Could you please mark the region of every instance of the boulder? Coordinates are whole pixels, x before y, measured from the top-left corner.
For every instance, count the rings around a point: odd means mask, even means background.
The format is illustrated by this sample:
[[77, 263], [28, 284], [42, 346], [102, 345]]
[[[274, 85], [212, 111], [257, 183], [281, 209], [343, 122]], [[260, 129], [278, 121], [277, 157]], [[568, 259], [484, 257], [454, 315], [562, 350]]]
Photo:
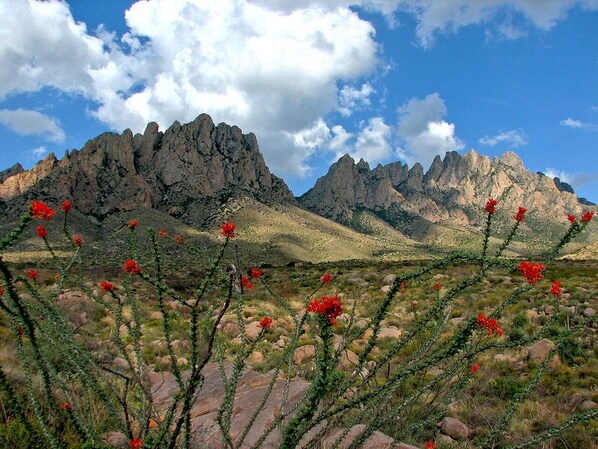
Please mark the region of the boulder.
[[445, 417], [442, 421], [437, 424], [443, 434], [447, 435], [453, 438], [459, 438], [464, 439], [468, 438], [471, 433], [469, 428], [462, 422], [454, 418], [449, 417]]

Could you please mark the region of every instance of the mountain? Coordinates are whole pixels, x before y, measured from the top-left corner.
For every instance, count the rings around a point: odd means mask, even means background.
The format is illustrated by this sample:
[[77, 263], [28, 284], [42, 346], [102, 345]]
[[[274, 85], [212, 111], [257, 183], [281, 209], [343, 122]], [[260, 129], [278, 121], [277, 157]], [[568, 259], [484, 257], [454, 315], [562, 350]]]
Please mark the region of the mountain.
[[[485, 218], [483, 208], [487, 198], [498, 198], [499, 205], [493, 226], [493, 238], [504, 236], [513, 225], [513, 216], [520, 205], [530, 210], [521, 230], [521, 241], [510, 245], [511, 255], [523, 254], [531, 242], [539, 253], [567, 228], [566, 213], [581, 214], [582, 206], [569, 185], [539, 173], [531, 174], [513, 152], [493, 159], [471, 151], [463, 156], [455, 152], [436, 158], [427, 173], [419, 163], [410, 168], [398, 162], [370, 169], [367, 162], [344, 156], [302, 197], [295, 198], [283, 180], [270, 173], [259, 150], [256, 136], [224, 123], [216, 125], [208, 115], [203, 114], [184, 126], [177, 122], [162, 133], [155, 122], [148, 124], [144, 133], [135, 135], [128, 129], [121, 134], [105, 133], [87, 142], [81, 150], [68, 151], [60, 161], [52, 154], [28, 171], [18, 164], [0, 173], [0, 212], [4, 218], [0, 223], [0, 235], [11, 229], [31, 200], [38, 199], [58, 208], [66, 198], [76, 207], [71, 214], [75, 231], [83, 236], [89, 248], [101, 248], [108, 260], [118, 260], [128, 237], [127, 221], [134, 218], [140, 221], [140, 229], [150, 226], [183, 236], [200, 247], [218, 235], [217, 226], [230, 219], [237, 223], [242, 251], [256, 263], [295, 260], [318, 262], [346, 259], [431, 257], [452, 248], [479, 250]], [[25, 253], [41, 249], [43, 243], [32, 233], [17, 250]], [[596, 233], [568, 249], [575, 250], [596, 240]], [[47, 224], [49, 233], [60, 236], [59, 221]], [[64, 242], [63, 251], [70, 251], [70, 242]]]
[[364, 213], [375, 215], [411, 238], [421, 241], [436, 241], [439, 227], [457, 227], [463, 230], [478, 230], [485, 225], [486, 215], [483, 208], [488, 198], [498, 199], [500, 207], [495, 220], [496, 230], [505, 232], [512, 227], [513, 217], [519, 206], [527, 207], [528, 215], [522, 230], [543, 235], [562, 232], [568, 214], [580, 215], [584, 209], [582, 204], [569, 185], [541, 174], [528, 171], [515, 153], [506, 151], [501, 158], [489, 158], [472, 150], [464, 155], [453, 152], [448, 152], [442, 160], [438, 155], [426, 173], [418, 162], [411, 169], [399, 162], [378, 166], [373, 169], [363, 159], [356, 163], [350, 156], [345, 155], [332, 165], [326, 175], [317, 180], [315, 186], [298, 199], [300, 204], [312, 212], [359, 229], [361, 225], [360, 220]]
[[159, 131], [156, 123], [148, 124], [144, 133], [134, 135], [127, 129], [121, 134], [105, 133], [87, 142], [81, 150], [68, 152], [60, 162], [52, 153], [28, 172], [18, 166], [0, 174], [0, 199], [7, 205], [14, 204], [21, 206], [34, 198], [54, 202], [69, 198], [76, 205], [79, 212], [101, 219], [115, 213], [128, 211], [138, 208], [153, 208], [191, 224], [201, 226], [210, 220], [211, 214], [231, 197], [247, 195], [263, 202], [288, 202], [294, 204], [295, 199], [283, 180], [271, 174], [262, 157], [254, 134], [243, 134], [239, 128], [222, 123], [216, 126], [208, 115], [203, 114], [184, 126], [176, 122], [164, 132]]

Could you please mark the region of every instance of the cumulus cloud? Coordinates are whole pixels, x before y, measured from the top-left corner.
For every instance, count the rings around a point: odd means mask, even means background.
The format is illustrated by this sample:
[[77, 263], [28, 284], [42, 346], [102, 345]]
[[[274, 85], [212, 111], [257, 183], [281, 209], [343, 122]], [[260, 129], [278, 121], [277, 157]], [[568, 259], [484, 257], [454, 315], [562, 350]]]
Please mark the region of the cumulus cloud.
[[560, 121], [560, 125], [575, 129], [585, 129], [593, 131], [598, 131], [598, 124], [590, 123], [583, 122], [577, 119], [567, 118], [567, 119]]
[[356, 108], [371, 105], [370, 97], [375, 91], [370, 83], [364, 83], [359, 90], [349, 85], [344, 86], [339, 93], [339, 110], [343, 116], [349, 117]]
[[511, 147], [515, 147], [527, 144], [527, 135], [521, 130], [511, 130], [507, 131], [504, 131], [494, 136], [485, 136], [479, 139], [479, 143], [483, 145], [491, 146], [495, 146], [501, 143], [505, 143]]
[[574, 188], [578, 188], [585, 185], [598, 182], [598, 172], [592, 173], [583, 172], [579, 173], [570, 173], [562, 171], [552, 168], [546, 168], [544, 172], [546, 176], [553, 178], [557, 177], [561, 181], [571, 185]]
[[31, 159], [35, 160], [39, 160], [44, 158], [48, 153], [48, 148], [44, 146], [40, 146], [30, 150], [30, 153]]
[[[370, 73], [379, 61], [374, 27], [347, 6], [353, 2], [287, 2], [288, 8], [274, 7], [272, 2], [251, 2], [247, 0], [223, 0], [217, 3], [198, 0], [149, 0], [135, 3], [124, 14], [130, 31], [121, 38], [101, 28], [93, 37], [83, 24], [75, 22], [65, 2], [42, 2], [28, 0], [20, 2], [0, 1], [0, 53], [3, 63], [0, 69], [0, 100], [9, 93], [30, 92], [48, 86], [64, 91], [83, 95], [97, 104], [90, 113], [116, 131], [129, 127], [140, 132], [149, 121], [156, 121], [165, 128], [175, 120], [187, 122], [203, 112], [210, 113], [216, 122], [227, 121], [259, 135], [261, 147], [274, 171], [283, 175], [304, 175], [310, 153], [289, 136], [308, 129], [328, 113], [342, 107], [346, 113], [367, 103], [372, 87], [366, 84], [353, 87], [356, 80]], [[283, 157], [275, 157], [274, 153], [284, 153]]]
[[[586, 9], [598, 9], [598, 2], [591, 0], [545, 0], [541, 1], [533, 0], [467, 0], [443, 1], [433, 0], [405, 0], [399, 5], [400, 10], [408, 12], [416, 17], [417, 23], [416, 32], [421, 44], [425, 47], [433, 46], [437, 34], [445, 32], [456, 32], [461, 28], [471, 25], [484, 24], [494, 32], [506, 38], [515, 39], [526, 35], [526, 27], [535, 27], [542, 30], [548, 30], [555, 26], [557, 22], [566, 18], [567, 12], [576, 6]], [[521, 17], [520, 23], [514, 24], [513, 14]]]
[[0, 123], [15, 132], [22, 135], [39, 135], [48, 140], [60, 143], [65, 141], [65, 134], [57, 119], [52, 118], [37, 111], [22, 109], [13, 110], [5, 109], [0, 109]]
[[446, 105], [438, 93], [432, 93], [423, 99], [413, 98], [399, 108], [398, 135], [404, 146], [398, 150], [398, 156], [410, 165], [419, 162], [426, 168], [430, 165], [436, 155], [443, 155], [449, 151], [457, 151], [462, 149], [464, 145], [455, 134], [455, 125], [442, 120], [447, 114]]

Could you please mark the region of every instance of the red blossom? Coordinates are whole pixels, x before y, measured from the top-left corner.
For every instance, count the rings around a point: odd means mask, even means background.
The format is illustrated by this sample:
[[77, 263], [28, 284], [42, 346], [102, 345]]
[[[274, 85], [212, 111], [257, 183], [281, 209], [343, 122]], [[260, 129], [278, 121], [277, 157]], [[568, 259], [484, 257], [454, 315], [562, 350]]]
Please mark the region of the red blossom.
[[477, 362], [473, 364], [470, 370], [470, 373], [473, 374], [474, 374], [478, 371], [480, 367], [479, 362], [478, 364]]
[[235, 223], [234, 223], [230, 221], [221, 226], [221, 230], [222, 228], [221, 234], [230, 239], [235, 238], [234, 229], [235, 231]]
[[53, 209], [49, 207], [44, 203], [36, 200], [37, 201], [33, 201], [30, 207], [30, 215], [35, 218], [46, 219], [48, 222], [52, 218], [55, 213]]
[[588, 211], [590, 212], [586, 212], [582, 217], [580, 221], [580, 223], [589, 222], [591, 221], [593, 217], [594, 211]]
[[251, 277], [255, 278], [253, 279], [258, 279], [263, 275], [262, 271], [256, 268], [252, 268], [251, 271]]
[[161, 238], [165, 238], [167, 235], [167, 234], [166, 230], [162, 229], [159, 230], [159, 235]]
[[69, 402], [64, 402], [59, 405], [60, 410], [61, 409], [67, 411], [71, 411], [72, 409], [72, 404]]
[[83, 242], [83, 239], [79, 236], [75, 236], [73, 239], [73, 243], [77, 246], [82, 246]]
[[523, 274], [528, 281], [529, 285], [535, 285], [539, 280], [543, 278], [542, 271], [546, 270], [546, 266], [538, 263], [533, 263], [525, 261], [521, 262], [518, 268]]
[[72, 210], [72, 205], [70, 201], [66, 200], [65, 200], [62, 205], [62, 211], [66, 213], [67, 213]]
[[325, 273], [320, 279], [323, 284], [326, 284], [331, 282], [331, 274], [329, 273]]
[[141, 449], [142, 447], [142, 441], [139, 437], [135, 439], [130, 441], [130, 445], [131, 449]]
[[101, 281], [100, 286], [101, 289], [104, 294], [109, 293], [107, 292], [113, 291], [114, 287], [113, 283], [106, 281]]
[[137, 227], [138, 223], [138, 221], [134, 219], [133, 219], [128, 222], [128, 227], [132, 230], [133, 230]]
[[485, 316], [480, 312], [477, 318], [476, 323], [479, 327], [484, 328], [488, 330], [488, 336], [493, 335], [491, 334], [503, 335], [503, 331], [499, 323], [494, 319]]
[[550, 292], [552, 294], [557, 298], [560, 298], [562, 293], [562, 285], [563, 285], [560, 281], [556, 280], [557, 281], [554, 281], [551, 287]]
[[0, 297], [4, 295], [5, 291], [5, 288], [4, 287], [0, 287]]
[[246, 275], [242, 276], [242, 286], [248, 289], [252, 289], [254, 288], [254, 284], [252, 284], [249, 280], [249, 276]]
[[441, 284], [440, 282], [436, 282], [433, 287], [435, 291], [439, 291], [441, 288]]
[[264, 329], [267, 329], [271, 327], [273, 320], [269, 317], [266, 316], [260, 321], [259, 326], [260, 327]]
[[406, 291], [407, 283], [404, 281], [400, 283], [401, 290], [401, 294], [402, 293], [404, 294]]
[[26, 273], [27, 277], [32, 280], [36, 280], [38, 278], [38, 274], [36, 270], [32, 269], [29, 269]]
[[428, 449], [435, 449], [435, 443], [433, 442], [426, 442], [425, 444], [425, 448]]
[[136, 261], [131, 259], [132, 260], [127, 260], [124, 265], [124, 271], [129, 272], [131, 276], [141, 272], [141, 268], [137, 265]]
[[328, 319], [333, 326], [337, 326], [335, 319], [342, 314], [342, 303], [338, 297], [338, 294], [333, 297], [322, 296], [320, 300], [315, 300], [311, 302], [307, 309], [308, 312], [313, 312], [318, 313], [322, 317]]
[[185, 239], [181, 236], [180, 235], [176, 235], [175, 237], [176, 241], [179, 245], [182, 245], [183, 244]]
[[415, 300], [414, 299], [411, 303], [411, 306], [414, 308], [416, 308], [418, 304], [419, 303]]
[[515, 218], [516, 221], [520, 222], [524, 220], [525, 218], [525, 214], [527, 210], [527, 209], [523, 207], [519, 207], [518, 211], [514, 218]]
[[576, 216], [572, 214], [568, 214], [567, 217], [568, 221], [572, 223], [575, 223], [577, 220]]
[[48, 234], [44, 226], [40, 225], [36, 228], [36, 235], [40, 238], [45, 238], [49, 235]]
[[21, 325], [18, 325], [18, 332], [20, 337], [23, 337], [24, 335], [24, 331]]
[[486, 212], [487, 212], [490, 214], [494, 214], [496, 211], [495, 206], [497, 205], [498, 201], [494, 199], [488, 199], [486, 204], [485, 207]]

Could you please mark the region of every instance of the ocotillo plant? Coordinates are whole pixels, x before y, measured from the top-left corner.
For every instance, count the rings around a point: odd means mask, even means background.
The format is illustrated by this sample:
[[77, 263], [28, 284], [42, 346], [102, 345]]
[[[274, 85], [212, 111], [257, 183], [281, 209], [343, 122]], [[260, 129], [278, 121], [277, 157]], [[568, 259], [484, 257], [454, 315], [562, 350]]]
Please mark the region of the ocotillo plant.
[[[481, 355], [490, 351], [525, 347], [550, 335], [556, 343], [486, 432], [472, 440], [473, 448], [513, 448], [536, 447], [572, 426], [598, 417], [598, 409], [574, 413], [563, 421], [524, 440], [510, 440], [506, 433], [520, 406], [538, 384], [553, 357], [571, 335], [589, 325], [589, 319], [554, 334], [557, 314], [553, 314], [536, 334], [522, 336], [503, 328], [502, 317], [528, 292], [539, 285], [561, 249], [586, 228], [593, 218], [590, 211], [579, 219], [569, 215], [569, 228], [541, 262], [516, 262], [503, 256], [525, 218], [526, 208], [518, 209], [511, 232], [493, 254], [489, 243], [497, 201], [489, 199], [485, 209], [488, 215], [480, 254], [455, 253], [413, 271], [398, 275], [365, 326], [357, 326], [357, 300], [326, 292], [332, 277], [325, 273], [299, 308], [281, 295], [257, 267], [242, 267], [238, 253], [228, 254], [238, 231], [232, 221], [220, 226], [221, 245], [206, 264], [203, 277], [192, 295], [181, 294], [169, 285], [169, 275], [164, 269], [162, 250], [163, 240], [186, 246], [184, 238], [148, 228], [149, 254], [140, 254], [137, 219], [128, 223], [131, 256], [122, 260], [123, 280], [85, 279], [73, 272], [85, 239], [71, 234], [67, 223], [72, 204], [64, 201], [62, 234], [72, 247], [71, 257], [58, 256], [43, 223], [34, 228], [57, 267], [56, 285], [48, 287], [39, 286], [35, 269], [17, 276], [8, 262], [0, 258], [0, 310], [13, 335], [15, 366], [0, 366], [0, 396], [10, 420], [19, 423], [23, 447], [107, 447], [106, 434], [119, 431], [131, 448], [205, 447], [194, 426], [191, 410], [205, 382], [204, 371], [209, 361], [218, 363], [224, 395], [216, 417], [220, 435], [221, 448], [259, 447], [276, 434], [280, 448], [315, 448], [333, 430], [340, 430], [328, 447], [358, 448], [379, 429], [388, 432], [398, 444], [403, 439], [432, 436], [434, 424], [445, 416], [449, 405], [462, 394], [479, 373]], [[232, 428], [239, 382], [259, 341], [273, 329], [271, 316], [262, 316], [257, 337], [248, 338], [244, 310], [248, 291], [260, 288], [268, 294], [272, 305], [291, 318], [293, 329], [261, 398], [242, 428]], [[77, 288], [112, 317], [110, 339], [122, 362], [117, 366], [106, 361], [101, 350], [89, 346], [55, 303], [68, 286]], [[390, 344], [380, 345], [380, 332], [393, 306], [402, 300], [411, 283], [429, 281], [434, 273], [464, 263], [471, 271], [448, 289], [436, 281], [426, 301], [412, 301], [412, 325]], [[144, 349], [144, 310], [150, 307], [159, 312], [161, 333], [166, 346], [168, 368], [178, 387], [168, 406], [156, 405], [151, 382], [152, 367], [150, 354]], [[477, 310], [474, 303], [465, 322], [454, 327], [448, 324], [455, 302], [486, 279], [494, 270], [502, 270], [519, 279], [519, 285], [492, 309]], [[293, 357], [304, 335], [315, 344], [315, 367], [307, 391], [292, 401], [288, 390], [298, 370]], [[23, 237], [36, 220], [52, 220], [55, 210], [35, 200], [12, 233], [0, 240], [0, 251], [5, 251]], [[239, 329], [239, 343], [233, 355], [226, 352], [227, 343], [219, 330], [225, 316], [234, 315]], [[271, 400], [275, 387], [284, 389], [276, 414], [266, 427], [255, 429], [259, 417]], [[174, 341], [186, 333], [188, 369], [180, 367]], [[349, 369], [342, 366], [350, 345], [357, 340], [364, 341]], [[188, 317], [185, 327], [177, 326], [177, 315], [165, 305], [167, 300], [176, 302]], [[135, 293], [134, 283], [142, 280], [155, 296], [141, 300]], [[557, 307], [563, 284], [555, 280], [550, 289], [551, 300]], [[434, 447], [434, 441], [427, 441], [426, 447]], [[425, 374], [436, 368], [436, 376]]]

